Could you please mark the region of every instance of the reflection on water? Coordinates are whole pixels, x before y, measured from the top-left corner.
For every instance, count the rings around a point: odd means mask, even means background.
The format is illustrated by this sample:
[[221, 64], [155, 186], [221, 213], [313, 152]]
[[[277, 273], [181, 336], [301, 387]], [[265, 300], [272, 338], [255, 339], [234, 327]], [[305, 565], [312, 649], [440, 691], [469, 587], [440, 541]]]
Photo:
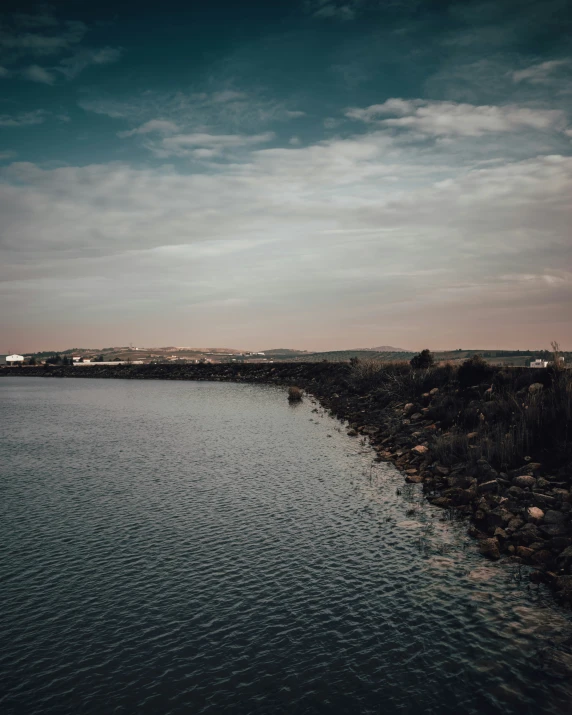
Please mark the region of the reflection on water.
[[0, 572], [3, 601], [0, 617], [0, 706], [7, 713], [520, 713], [570, 713], [572, 661], [571, 617], [556, 608], [542, 587], [529, 586], [524, 573], [482, 560], [458, 523], [423, 501], [419, 486], [406, 484], [391, 466], [372, 462], [369, 449], [349, 437], [311, 401], [292, 408], [282, 389], [217, 383], [18, 379], [1, 380], [2, 438], [0, 445]]

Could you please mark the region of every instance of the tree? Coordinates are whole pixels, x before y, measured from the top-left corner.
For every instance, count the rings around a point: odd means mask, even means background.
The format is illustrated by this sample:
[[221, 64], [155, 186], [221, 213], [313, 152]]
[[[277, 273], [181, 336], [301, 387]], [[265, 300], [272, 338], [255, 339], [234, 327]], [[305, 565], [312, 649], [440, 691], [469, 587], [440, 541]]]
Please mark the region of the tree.
[[31, 366], [35, 366], [36, 364], [36, 360], [35, 356], [31, 356], [29, 360], [29, 365]]
[[410, 361], [411, 366], [415, 369], [425, 369], [429, 368], [433, 366], [435, 361], [433, 355], [429, 349], [424, 349], [418, 354], [413, 357]]

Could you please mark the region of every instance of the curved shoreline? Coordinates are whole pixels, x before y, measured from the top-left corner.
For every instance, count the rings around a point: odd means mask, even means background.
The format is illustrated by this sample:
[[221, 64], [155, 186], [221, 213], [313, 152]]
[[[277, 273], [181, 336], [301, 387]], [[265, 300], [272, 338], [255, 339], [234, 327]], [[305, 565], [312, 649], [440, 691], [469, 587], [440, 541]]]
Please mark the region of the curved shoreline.
[[[351, 367], [346, 363], [261, 363], [254, 364], [133, 365], [0, 368], [0, 376], [9, 377], [23, 376], [72, 378], [225, 381], [298, 386], [315, 396], [332, 415], [349, 423], [348, 435], [368, 439], [377, 454], [376, 460], [392, 462], [405, 476], [406, 481], [421, 484], [428, 500], [435, 505], [448, 510], [451, 516], [468, 517], [468, 533], [479, 540], [481, 553], [489, 558], [498, 559], [502, 555], [511, 561], [535, 567], [530, 579], [550, 585], [561, 605], [572, 606], [572, 499], [570, 465], [565, 464], [558, 470], [523, 458], [522, 466], [505, 473], [496, 471], [485, 459], [448, 466], [440, 464], [434, 452], [435, 442], [441, 431], [439, 423], [427, 418], [432, 404], [443, 398], [437, 388], [423, 395], [425, 407], [397, 404], [381, 407], [373, 391], [357, 390], [351, 381]], [[425, 410], [413, 414], [413, 409]]]

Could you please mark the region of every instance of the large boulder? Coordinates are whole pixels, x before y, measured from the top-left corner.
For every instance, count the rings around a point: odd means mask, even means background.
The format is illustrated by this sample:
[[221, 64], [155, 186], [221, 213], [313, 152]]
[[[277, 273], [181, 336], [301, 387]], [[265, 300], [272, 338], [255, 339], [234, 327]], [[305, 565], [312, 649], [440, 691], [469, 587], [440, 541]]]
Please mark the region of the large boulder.
[[536, 482], [535, 478], [529, 475], [520, 475], [513, 478], [512, 482], [514, 486], [520, 487], [522, 489], [531, 489], [535, 486]]
[[546, 536], [551, 537], [565, 536], [568, 534], [569, 530], [566, 524], [562, 523], [557, 524], [543, 524], [540, 528], [541, 530]]
[[538, 528], [534, 524], [528, 523], [519, 530], [516, 534], [518, 541], [525, 545], [528, 545], [534, 542], [539, 540], [540, 536]]
[[494, 560], [498, 560], [500, 557], [500, 551], [498, 538], [494, 537], [481, 540], [479, 544], [480, 553], [490, 559]]

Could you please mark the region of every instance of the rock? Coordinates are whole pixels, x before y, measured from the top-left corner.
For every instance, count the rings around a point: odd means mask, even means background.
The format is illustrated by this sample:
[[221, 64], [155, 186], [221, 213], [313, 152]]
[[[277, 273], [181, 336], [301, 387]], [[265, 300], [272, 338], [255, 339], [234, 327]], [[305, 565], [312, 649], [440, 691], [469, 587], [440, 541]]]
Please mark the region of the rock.
[[495, 478], [494, 480], [488, 481], [478, 485], [477, 490], [479, 494], [484, 493], [498, 493], [499, 485]]
[[450, 472], [449, 468], [441, 466], [442, 465], [437, 465], [433, 468], [435, 473], [441, 476], [447, 476], [451, 473]]
[[561, 553], [570, 546], [572, 546], [572, 538], [568, 537], [558, 536], [557, 537], [553, 537], [549, 540], [549, 544], [552, 551], [557, 553]]
[[543, 524], [540, 528], [543, 533], [550, 537], [565, 536], [568, 532], [568, 527], [564, 524]]
[[415, 406], [414, 403], [408, 403], [404, 406], [403, 411], [403, 413], [406, 415], [411, 414], [409, 413], [413, 412]]
[[529, 507], [527, 510], [527, 516], [529, 520], [533, 523], [539, 523], [543, 518], [545, 516], [543, 511], [537, 507]]
[[418, 484], [423, 483], [424, 480], [422, 475], [415, 473], [413, 474], [407, 474], [405, 480], [407, 483], [411, 483]]
[[440, 508], [449, 508], [452, 504], [451, 500], [446, 497], [435, 497], [429, 499], [430, 503]]
[[566, 515], [561, 512], [553, 510], [550, 510], [545, 513], [544, 523], [549, 524], [559, 524], [566, 523], [567, 519]]
[[516, 549], [516, 554], [520, 557], [527, 560], [530, 560], [534, 554], [533, 550], [527, 547], [523, 546], [518, 546]]
[[528, 387], [528, 392], [531, 394], [535, 394], [541, 392], [544, 388], [544, 387], [542, 383], [533, 383]]
[[427, 455], [429, 452], [429, 448], [423, 445], [418, 445], [412, 448], [411, 447], [411, 452], [416, 455], [420, 455], [422, 456]]
[[423, 418], [423, 414], [418, 412], [411, 415], [410, 419], [412, 422], [415, 421], [419, 420]]
[[516, 535], [519, 541], [526, 545], [530, 544], [535, 541], [539, 541], [539, 533], [538, 529], [534, 524], [528, 523], [519, 530]]
[[520, 517], [516, 516], [510, 520], [507, 526], [507, 528], [511, 530], [512, 531], [516, 531], [521, 528], [524, 524], [523, 520]]
[[507, 532], [503, 529], [501, 527], [497, 527], [494, 531], [494, 537], [495, 537], [501, 541], [505, 541], [509, 538]]
[[351, 437], [356, 437], [358, 436], [358, 432], [354, 429], [351, 429], [347, 431], [347, 435]]
[[556, 560], [558, 567], [568, 573], [572, 573], [572, 546], [569, 546], [563, 551], [559, 555]]
[[499, 542], [497, 538], [494, 537], [481, 540], [479, 545], [480, 553], [488, 558], [494, 560], [498, 560], [500, 556]]
[[506, 491], [506, 495], [511, 498], [516, 500], [520, 500], [523, 496], [524, 492], [522, 488], [516, 486], [512, 486]]
[[543, 490], [549, 489], [551, 488], [551, 484], [549, 481], [542, 477], [541, 477], [537, 479], [536, 488], [536, 489]]
[[478, 436], [478, 432], [474, 431], [469, 433], [465, 436], [470, 440], [475, 438]]
[[521, 475], [516, 477], [512, 480], [512, 484], [523, 489], [530, 488], [534, 487], [536, 483], [534, 477], [527, 475]]
[[446, 490], [442, 495], [449, 498], [454, 505], [462, 505], [470, 503], [471, 499], [471, 494], [466, 490], [459, 487], [454, 487]]
[[544, 566], [548, 565], [552, 562], [553, 558], [552, 554], [549, 550], [545, 549], [540, 549], [533, 554], [532, 561], [533, 563], [540, 566]]
[[572, 605], [572, 575], [566, 575], [555, 578], [555, 587], [557, 591], [559, 598], [563, 603], [567, 604]]
[[438, 394], [439, 390], [439, 388], [435, 387], [436, 388], [432, 388], [429, 392], [429, 395], [432, 396]]
[[544, 509], [556, 506], [557, 502], [555, 498], [549, 495], [537, 493], [533, 493], [533, 499], [534, 505]]

